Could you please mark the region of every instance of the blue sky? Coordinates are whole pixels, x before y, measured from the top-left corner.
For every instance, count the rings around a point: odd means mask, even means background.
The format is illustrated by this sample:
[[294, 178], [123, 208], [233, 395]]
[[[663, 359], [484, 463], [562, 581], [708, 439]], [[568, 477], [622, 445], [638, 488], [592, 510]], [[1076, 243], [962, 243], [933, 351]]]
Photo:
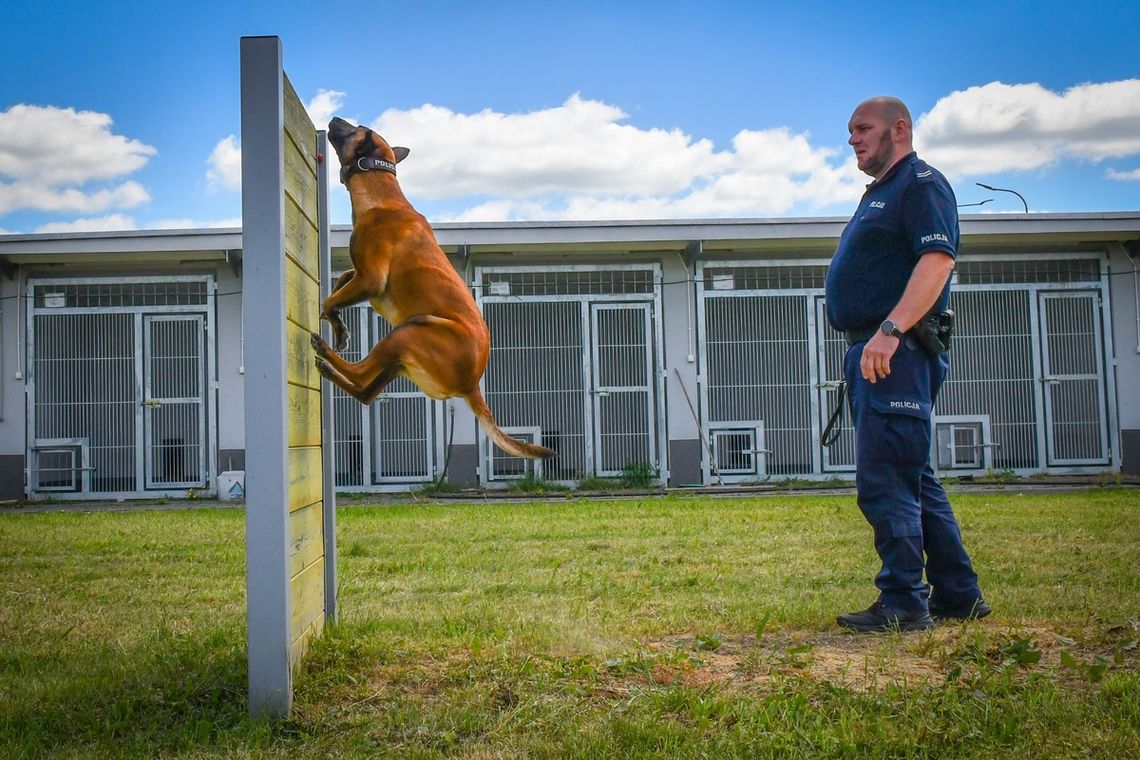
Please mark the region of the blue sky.
[[[282, 38], [286, 71], [316, 120], [338, 115], [374, 126], [392, 142], [412, 149], [400, 168], [401, 183], [414, 204], [433, 221], [806, 216], [850, 214], [866, 179], [855, 170], [846, 139], [847, 118], [858, 101], [878, 93], [900, 96], [913, 110], [919, 154], [951, 176], [960, 203], [990, 202], [964, 211], [1019, 212], [1018, 198], [977, 188], [975, 181], [1018, 190], [1036, 212], [1140, 210], [1140, 63], [1135, 54], [1140, 2], [927, 3], [596, 2], [556, 3], [512, 2], [198, 3], [7, 2], [0, 28], [0, 231], [14, 233], [234, 225], [240, 217], [239, 39], [244, 35], [276, 35]], [[348, 222], [348, 201], [339, 188], [333, 200], [333, 222]]]

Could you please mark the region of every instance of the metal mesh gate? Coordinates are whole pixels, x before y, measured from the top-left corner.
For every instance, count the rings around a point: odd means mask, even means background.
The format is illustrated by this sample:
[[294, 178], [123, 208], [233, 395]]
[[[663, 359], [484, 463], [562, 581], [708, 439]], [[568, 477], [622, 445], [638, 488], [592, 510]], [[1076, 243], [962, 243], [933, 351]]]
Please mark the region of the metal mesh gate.
[[[580, 303], [572, 301], [489, 302], [484, 304], [484, 314], [492, 336], [491, 358], [484, 379], [484, 394], [499, 426], [512, 433], [530, 432], [529, 437], [556, 451], [556, 458], [542, 463], [542, 477], [553, 480], [574, 480], [586, 472], [587, 450], [591, 445], [587, 440], [587, 409], [583, 371], [584, 338]], [[526, 473], [525, 463], [495, 447], [489, 479], [520, 477]]]
[[[965, 471], [996, 469], [1031, 470], [1049, 467], [1112, 464], [1107, 425], [1113, 413], [1104, 366], [1106, 338], [1101, 329], [1104, 284], [1098, 259], [1021, 259], [960, 262], [950, 305], [958, 316], [950, 374], [937, 403], [933, 420], [936, 462], [941, 468]], [[765, 266], [743, 263], [698, 265], [698, 328], [702, 343], [702, 420], [715, 452], [704, 473], [727, 482], [771, 474], [810, 475], [854, 470], [854, 442], [848, 414], [833, 447], [820, 447], [817, 439], [835, 403], [847, 343], [827, 323], [823, 301], [824, 265], [775, 263]]]
[[176, 494], [210, 487], [213, 432], [208, 379], [211, 375], [209, 337], [208, 282], [206, 278], [129, 278], [121, 280], [33, 280], [29, 283], [31, 332], [29, 339], [29, 489], [32, 494], [129, 496], [160, 492]]
[[206, 479], [204, 449], [205, 409], [204, 318], [201, 314], [174, 316], [144, 316], [144, 379], [143, 422], [146, 458], [146, 485], [148, 489], [201, 487]]
[[593, 382], [591, 391], [594, 403], [596, 465], [595, 472], [601, 476], [617, 476], [631, 463], [647, 463], [653, 461], [651, 442], [655, 440], [652, 377], [652, 355], [650, 339], [651, 319], [649, 304], [593, 304], [591, 308], [593, 343]]
[[707, 418], [711, 426], [722, 427], [737, 425], [742, 431], [751, 428], [750, 420], [763, 422], [766, 474], [789, 474], [810, 472], [814, 469], [813, 452], [812, 355], [807, 296], [801, 295], [780, 295], [731, 292], [708, 297], [705, 304], [705, 359]]
[[937, 401], [935, 425], [942, 418], [965, 415], [980, 415], [987, 419], [991, 439], [978, 443], [992, 447], [992, 466], [999, 469], [1031, 468], [1039, 465], [1038, 436], [1041, 425], [1037, 404], [1038, 384], [1035, 380], [1034, 359], [1035, 332], [1032, 325], [1030, 292], [1024, 290], [952, 290], [951, 306], [958, 317], [951, 355], [951, 370]]
[[[388, 386], [372, 404], [365, 406], [334, 386], [334, 462], [336, 487], [366, 489], [399, 486], [430, 481], [438, 471], [442, 441], [442, 404], [428, 397], [406, 378], [398, 377]], [[391, 331], [391, 326], [365, 303], [342, 311], [342, 317], [350, 332], [349, 346], [342, 354], [346, 360], [355, 362]]]
[[1042, 292], [1040, 296], [1040, 311], [1044, 341], [1042, 357], [1045, 412], [1047, 423], [1047, 456], [1050, 465], [1103, 464], [1108, 462], [1107, 426], [1104, 414], [1105, 402], [1102, 370], [1103, 364], [1098, 295], [1090, 292], [1060, 293]]
[[[572, 481], [591, 476], [612, 476], [635, 464], [648, 464], [661, 470], [660, 357], [658, 327], [653, 316], [659, 308], [656, 267], [613, 269], [573, 266], [543, 270], [488, 267], [477, 270], [480, 302], [492, 336], [490, 361], [484, 377], [484, 393], [500, 427], [516, 436], [540, 442], [558, 452], [558, 457], [541, 463], [536, 473], [549, 480]], [[486, 465], [483, 472], [489, 481], [523, 477], [534, 464], [509, 456], [481, 437]]]

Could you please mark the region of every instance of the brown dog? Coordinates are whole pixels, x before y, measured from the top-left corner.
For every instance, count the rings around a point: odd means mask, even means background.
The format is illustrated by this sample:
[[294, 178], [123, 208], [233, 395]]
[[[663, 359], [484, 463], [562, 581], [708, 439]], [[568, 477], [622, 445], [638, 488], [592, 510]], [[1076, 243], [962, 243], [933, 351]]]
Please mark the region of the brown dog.
[[321, 317], [331, 323], [337, 350], [346, 348], [349, 334], [339, 314], [341, 309], [367, 300], [395, 328], [358, 363], [346, 362], [315, 332], [311, 336], [319, 372], [363, 404], [370, 404], [395, 377], [405, 375], [432, 399], [460, 397], [467, 401], [486, 434], [502, 449], [512, 455], [533, 458], [550, 458], [554, 450], [512, 439], [497, 426], [478, 386], [488, 361], [490, 345], [489, 331], [468, 289], [438, 245], [428, 221], [411, 206], [398, 185], [394, 166], [408, 154], [407, 148], [393, 147], [372, 130], [335, 118], [329, 124], [328, 136], [341, 164], [341, 179], [350, 193], [354, 227], [350, 241], [351, 268], [340, 277], [323, 305]]

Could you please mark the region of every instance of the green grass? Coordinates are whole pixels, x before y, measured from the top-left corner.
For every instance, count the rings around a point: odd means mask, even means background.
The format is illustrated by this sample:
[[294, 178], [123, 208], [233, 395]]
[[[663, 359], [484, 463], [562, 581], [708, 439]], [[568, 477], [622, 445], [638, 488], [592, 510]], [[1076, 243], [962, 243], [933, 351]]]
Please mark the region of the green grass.
[[869, 603], [876, 564], [869, 533], [851, 497], [787, 494], [758, 498], [659, 498], [594, 501], [559, 496], [548, 502], [347, 506], [338, 514], [342, 622], [314, 644], [297, 682], [293, 716], [276, 725], [246, 719], [244, 515], [237, 510], [0, 514], [0, 757], [454, 757], [477, 758], [773, 757], [1127, 757], [1140, 755], [1140, 499], [1135, 490], [1107, 488], [1074, 493], [1038, 492], [957, 495], [954, 503], [994, 614], [987, 620], [920, 634], [863, 637], [839, 633], [833, 616]]

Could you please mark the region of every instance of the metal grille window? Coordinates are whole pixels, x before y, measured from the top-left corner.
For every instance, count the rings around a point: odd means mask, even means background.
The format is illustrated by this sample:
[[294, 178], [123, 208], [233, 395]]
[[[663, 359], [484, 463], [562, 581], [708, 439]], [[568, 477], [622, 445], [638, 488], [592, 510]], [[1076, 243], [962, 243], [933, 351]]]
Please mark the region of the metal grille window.
[[740, 476], [745, 479], [766, 475], [766, 455], [772, 453], [763, 447], [763, 424], [755, 421], [746, 427], [728, 427], [711, 430], [710, 441], [713, 451], [716, 476]]
[[654, 293], [653, 271], [645, 269], [537, 269], [527, 271], [488, 271], [483, 274], [482, 285], [486, 296], [531, 296]]
[[1000, 260], [966, 260], [957, 262], [955, 269], [959, 284], [1010, 284], [1098, 282], [1100, 278], [1100, 259], [1077, 259], [1019, 258]]
[[82, 308], [187, 305], [203, 305], [207, 303], [207, 283], [202, 280], [178, 281], [107, 282], [93, 282], [37, 285], [34, 289], [33, 298], [35, 308]]
[[984, 416], [951, 417], [935, 416], [933, 423], [933, 439], [932, 444], [934, 448], [932, 459], [936, 468], [943, 471], [958, 470], [985, 471], [993, 467], [992, 452], [998, 445], [988, 440], [990, 427], [988, 417]]
[[[780, 266], [746, 267], [718, 267], [712, 266], [704, 268], [704, 283], [706, 288], [742, 290], [787, 290], [820, 289], [824, 287], [827, 269], [826, 265], [784, 265]], [[731, 283], [731, 288], [726, 287], [727, 281]]]
[[79, 492], [83, 490], [88, 474], [86, 442], [81, 439], [61, 439], [59, 440], [42, 440], [39, 447], [33, 450], [33, 466], [32, 470], [33, 490], [48, 492]]

